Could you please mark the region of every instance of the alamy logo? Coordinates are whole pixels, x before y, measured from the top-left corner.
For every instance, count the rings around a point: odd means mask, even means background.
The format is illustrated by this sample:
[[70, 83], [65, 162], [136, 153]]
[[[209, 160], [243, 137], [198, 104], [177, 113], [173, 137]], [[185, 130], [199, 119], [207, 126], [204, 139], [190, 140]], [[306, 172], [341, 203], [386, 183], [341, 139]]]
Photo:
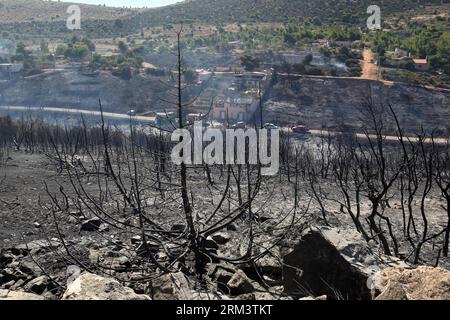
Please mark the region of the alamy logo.
[[[193, 130], [183, 129], [177, 129], [172, 133], [171, 140], [178, 143], [172, 150], [171, 156], [172, 162], [178, 165], [182, 163], [189, 165], [201, 165], [228, 164], [230, 165], [239, 164], [243, 165], [248, 164], [254, 165], [261, 164], [261, 174], [267, 176], [276, 175], [279, 170], [279, 130], [255, 129], [251, 128], [245, 129], [229, 129], [223, 130], [211, 128], [204, 130], [203, 125], [201, 121], [195, 121]], [[207, 143], [206, 147], [203, 143]]]
[[67, 18], [66, 25], [69, 30], [80, 30], [81, 28], [81, 10], [79, 6], [77, 5], [70, 5], [67, 10], [67, 13], [71, 15]]
[[367, 14], [368, 14], [372, 15], [367, 19], [367, 28], [370, 30], [381, 30], [381, 9], [378, 5], [372, 5], [367, 8]]

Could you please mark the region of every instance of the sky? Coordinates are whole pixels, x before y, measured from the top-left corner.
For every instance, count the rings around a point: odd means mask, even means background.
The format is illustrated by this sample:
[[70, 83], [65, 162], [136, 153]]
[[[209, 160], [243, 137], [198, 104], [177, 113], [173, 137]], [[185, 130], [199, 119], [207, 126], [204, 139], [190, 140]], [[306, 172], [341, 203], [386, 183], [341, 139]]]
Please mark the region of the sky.
[[123, 7], [123, 6], [128, 7], [136, 7], [140, 8], [145, 7], [155, 7], [167, 5], [175, 3], [181, 0], [62, 0], [68, 2], [74, 2], [90, 4], [98, 4], [110, 6]]

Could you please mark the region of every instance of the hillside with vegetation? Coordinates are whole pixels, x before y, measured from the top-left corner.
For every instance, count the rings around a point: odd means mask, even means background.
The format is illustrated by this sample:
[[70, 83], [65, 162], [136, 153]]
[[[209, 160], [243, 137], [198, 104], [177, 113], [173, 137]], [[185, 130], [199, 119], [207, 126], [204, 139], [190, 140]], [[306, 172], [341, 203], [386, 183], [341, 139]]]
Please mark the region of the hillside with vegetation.
[[192, 0], [169, 6], [148, 10], [138, 15], [146, 22], [156, 24], [166, 22], [177, 22], [183, 20], [199, 20], [205, 22], [223, 23], [234, 22], [284, 22], [301, 21], [309, 18], [318, 24], [323, 23], [358, 23], [367, 18], [366, 9], [373, 4], [378, 4], [384, 12], [389, 13], [401, 12], [412, 9], [419, 8], [424, 5], [445, 3], [448, 1], [436, 0], [424, 0], [406, 1], [390, 0], [377, 3], [366, 0], [361, 1], [347, 0], [322, 0], [318, 1], [296, 0], [260, 0], [252, 1], [230, 0], [226, 1], [214, 0]]
[[[367, 8], [374, 3], [368, 0], [359, 1], [347, 0], [321, 0], [312, 2], [304, 0], [282, 0], [278, 1], [268, 0], [245, 1], [235, 0], [222, 1], [216, 0], [192, 0], [158, 8], [133, 10], [124, 8], [111, 8], [103, 6], [81, 5], [83, 16], [83, 32], [94, 35], [118, 35], [133, 32], [138, 32], [143, 28], [153, 26], [160, 26], [182, 22], [189, 23], [196, 21], [218, 25], [230, 23], [292, 22], [297, 23], [310, 22], [316, 25], [329, 24], [342, 24], [363, 25], [368, 16], [366, 12]], [[69, 16], [65, 11], [70, 3], [51, 2], [36, 0], [28, 1], [0, 0], [0, 25], [7, 29], [19, 30], [24, 33], [44, 32], [49, 33], [64, 33], [68, 30], [60, 22]], [[421, 11], [425, 5], [443, 5], [449, 0], [430, 0], [400, 1], [388, 0], [379, 4], [384, 15], [388, 15], [413, 10]]]
[[[0, 0], [0, 24], [19, 23], [46, 22], [57, 21], [64, 21], [68, 18], [67, 8], [74, 3], [56, 1], [32, 0]], [[97, 19], [106, 20], [124, 17], [134, 12], [133, 10], [125, 8], [116, 8], [99, 5], [77, 4], [79, 5], [84, 19], [89, 20]]]

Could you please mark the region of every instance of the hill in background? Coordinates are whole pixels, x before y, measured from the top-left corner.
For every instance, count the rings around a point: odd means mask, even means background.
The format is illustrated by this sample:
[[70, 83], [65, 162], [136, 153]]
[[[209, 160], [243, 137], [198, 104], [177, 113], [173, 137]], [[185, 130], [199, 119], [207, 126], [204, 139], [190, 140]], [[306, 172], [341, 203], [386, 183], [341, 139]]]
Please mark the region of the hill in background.
[[[62, 21], [66, 20], [69, 15], [66, 13], [68, 7], [73, 3], [43, 0], [0, 0], [0, 24], [20, 23], [41, 22]], [[122, 18], [136, 12], [132, 9], [108, 7], [99, 5], [76, 4], [80, 6], [84, 20], [95, 20], [99, 19], [104, 20]]]
[[[316, 24], [342, 23], [356, 25], [362, 25], [369, 15], [365, 12], [370, 4], [378, 4], [382, 9], [382, 13], [384, 17], [397, 13], [402, 13], [412, 10], [421, 11], [425, 5], [450, 3], [450, 0], [387, 0], [374, 2], [373, 0], [274, 0], [190, 0], [163, 7], [148, 9], [136, 9], [118, 8], [90, 5], [81, 5], [83, 24], [83, 31], [93, 36], [122, 35], [140, 31], [143, 28], [179, 23], [202, 22], [216, 25], [233, 23], [274, 22], [296, 22], [301, 23], [306, 20]], [[57, 33], [66, 33], [68, 29], [60, 22], [70, 16], [65, 12], [70, 3], [62, 2], [35, 0], [0, 0], [0, 23], [4, 29], [29, 34], [39, 33], [47, 36]]]
[[367, 17], [367, 7], [374, 4], [380, 5], [383, 15], [388, 15], [413, 9], [420, 9], [422, 5], [449, 3], [449, 0], [386, 0], [382, 1], [364, 0], [267, 0], [225, 0], [191, 0], [169, 6], [144, 11], [139, 13], [139, 17], [149, 24], [174, 23], [183, 20], [198, 20], [204, 22], [220, 23], [239, 22], [283, 22], [298, 21], [302, 18], [316, 18], [318, 23], [323, 22], [338, 23], [336, 22], [353, 23], [358, 22]]

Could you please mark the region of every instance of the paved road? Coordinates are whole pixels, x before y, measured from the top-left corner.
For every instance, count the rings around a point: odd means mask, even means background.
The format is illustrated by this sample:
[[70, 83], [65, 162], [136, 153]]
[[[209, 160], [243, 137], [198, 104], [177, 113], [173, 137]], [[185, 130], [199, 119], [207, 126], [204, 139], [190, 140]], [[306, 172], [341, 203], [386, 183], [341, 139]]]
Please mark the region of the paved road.
[[[342, 134], [342, 132], [322, 130], [317, 130], [311, 129], [310, 132], [312, 136], [325, 137], [334, 137]], [[364, 133], [355, 133], [355, 136], [359, 139], [366, 140], [369, 138], [373, 140], [376, 139], [376, 135], [372, 134], [367, 135]], [[450, 138], [434, 138], [434, 143], [440, 145], [450, 144]], [[404, 141], [417, 142], [419, 141], [419, 137], [403, 136]], [[384, 137], [386, 141], [399, 141], [399, 136], [392, 136], [386, 135]], [[284, 127], [285, 128], [281, 128], [281, 131], [290, 132], [292, 133], [292, 129]], [[430, 143], [433, 141], [429, 138], [424, 140], [424, 143]]]
[[[45, 112], [49, 112], [71, 114], [80, 114], [99, 117], [101, 116], [101, 111], [95, 111], [79, 109], [58, 108], [48, 107], [37, 107], [15, 106], [0, 106], [0, 110], [22, 111]], [[106, 118], [121, 119], [129, 120], [130, 116], [126, 114], [115, 113], [107, 112], [103, 112], [103, 116]], [[141, 116], [132, 116], [132, 119], [136, 121], [146, 122], [153, 123], [155, 122], [155, 117]]]
[[[41, 107], [43, 108], [36, 107], [14, 106], [0, 106], [0, 110], [23, 111], [50, 112], [70, 114], [81, 114], [99, 117], [102, 115], [99, 111], [94, 111], [79, 109], [56, 108], [48, 107]], [[312, 129], [310, 132], [312, 136], [326, 137], [330, 136], [333, 137], [343, 133], [340, 132], [323, 130], [316, 130]], [[104, 112], [103, 115], [106, 118], [129, 120], [129, 115], [116, 113]], [[136, 121], [146, 122], [151, 123], [155, 123], [155, 117], [141, 116], [133, 116], [132, 119]], [[434, 141], [437, 144], [450, 144], [450, 138], [435, 138]], [[398, 141], [398, 136], [385, 136], [386, 141]], [[356, 137], [360, 139], [368, 139], [365, 133], [356, 133]], [[405, 140], [409, 140], [412, 142], [418, 142], [418, 137], [404, 137]], [[291, 128], [281, 128], [282, 131], [288, 132], [292, 132]], [[370, 138], [375, 139], [376, 135], [369, 135]], [[432, 143], [429, 138], [425, 143]]]

